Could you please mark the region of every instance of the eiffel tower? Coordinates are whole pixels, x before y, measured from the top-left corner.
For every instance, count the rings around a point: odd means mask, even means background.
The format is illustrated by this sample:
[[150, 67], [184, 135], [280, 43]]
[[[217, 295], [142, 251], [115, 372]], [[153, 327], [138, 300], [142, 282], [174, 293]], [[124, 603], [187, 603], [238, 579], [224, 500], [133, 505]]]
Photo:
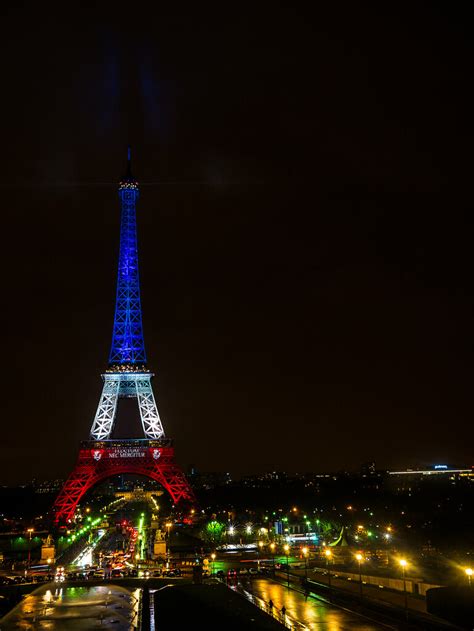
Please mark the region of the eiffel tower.
[[[109, 477], [120, 474], [139, 474], [157, 481], [168, 491], [174, 503], [195, 503], [195, 497], [183, 473], [175, 461], [172, 439], [166, 438], [152, 389], [151, 380], [154, 375], [147, 368], [142, 322], [138, 262], [136, 215], [136, 203], [139, 197], [139, 186], [131, 171], [131, 154], [129, 146], [126, 175], [119, 182], [119, 195], [121, 206], [120, 244], [115, 312], [112, 341], [108, 367], [103, 376], [103, 389], [90, 433], [90, 439], [81, 443], [75, 467], [63, 486], [53, 505], [54, 520], [57, 524], [70, 522], [81, 499], [87, 491], [99, 482]], [[137, 399], [144, 438], [114, 440], [112, 436], [116, 418], [118, 400], [125, 397]]]

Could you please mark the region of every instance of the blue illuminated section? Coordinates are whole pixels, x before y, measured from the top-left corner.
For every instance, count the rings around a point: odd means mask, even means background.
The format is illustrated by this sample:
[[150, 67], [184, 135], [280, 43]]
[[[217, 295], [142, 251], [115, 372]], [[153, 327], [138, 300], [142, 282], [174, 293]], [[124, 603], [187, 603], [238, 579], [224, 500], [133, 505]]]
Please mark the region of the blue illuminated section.
[[143, 333], [141, 308], [139, 276], [136, 219], [136, 203], [139, 197], [138, 184], [131, 174], [130, 148], [129, 147], [127, 173], [121, 181], [119, 187], [119, 196], [121, 203], [121, 219], [120, 242], [116, 303], [112, 342], [109, 360], [109, 365], [140, 364], [146, 364], [146, 357]]

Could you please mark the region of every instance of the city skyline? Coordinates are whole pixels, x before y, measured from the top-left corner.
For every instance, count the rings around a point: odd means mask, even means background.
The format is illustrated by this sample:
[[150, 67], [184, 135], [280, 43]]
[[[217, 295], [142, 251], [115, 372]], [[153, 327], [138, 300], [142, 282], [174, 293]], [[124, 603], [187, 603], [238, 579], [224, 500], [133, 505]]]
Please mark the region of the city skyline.
[[[358, 15], [338, 22], [327, 7], [323, 27], [315, 14], [277, 8], [270, 16], [271, 28], [261, 30], [268, 16], [259, 9], [250, 25], [242, 18], [224, 29], [204, 12], [193, 31], [191, 15], [180, 27], [172, 8], [155, 23], [112, 21], [101, 9], [93, 26], [83, 11], [77, 20], [89, 36], [90, 47], [77, 45], [83, 38], [58, 15], [53, 18], [35, 58], [35, 14], [16, 8], [6, 10], [12, 26], [3, 46], [7, 46], [21, 25], [29, 39], [6, 71], [11, 95], [1, 106], [6, 128], [1, 181], [4, 203], [6, 307], [3, 311], [5, 356], [1, 372], [9, 394], [3, 401], [4, 436], [0, 451], [0, 484], [33, 478], [64, 477], [70, 470], [79, 440], [86, 440], [101, 389], [100, 374], [106, 367], [112, 327], [120, 210], [116, 192], [128, 142], [134, 150], [134, 174], [140, 182], [141, 196], [137, 211], [145, 339], [159, 408], [166, 430], [175, 440], [178, 461], [206, 470], [230, 470], [240, 474], [270, 470], [306, 471], [352, 469], [373, 458], [384, 468], [403, 468], [416, 463], [452, 462], [470, 464], [472, 431], [472, 195], [469, 189], [469, 43], [458, 16], [427, 7], [405, 14]], [[129, 408], [124, 401], [122, 434], [135, 432]], [[243, 27], [248, 46], [236, 56], [234, 48]], [[418, 39], [424, 19], [427, 25], [422, 47]], [[42, 67], [41, 81], [35, 78], [36, 63]], [[395, 48], [402, 28], [404, 48]]]

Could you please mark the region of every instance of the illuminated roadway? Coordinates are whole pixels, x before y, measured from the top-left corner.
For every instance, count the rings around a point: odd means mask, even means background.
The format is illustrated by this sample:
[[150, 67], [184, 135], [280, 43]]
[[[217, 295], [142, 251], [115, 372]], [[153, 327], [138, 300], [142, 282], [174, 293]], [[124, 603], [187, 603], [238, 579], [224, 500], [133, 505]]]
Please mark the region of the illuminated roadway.
[[[363, 599], [378, 600], [403, 609], [404, 605], [404, 592], [387, 589], [382, 589], [375, 585], [363, 583]], [[358, 596], [360, 590], [359, 581], [349, 581], [345, 578], [341, 578], [331, 575], [331, 583], [333, 587], [353, 594], [354, 596]], [[407, 600], [408, 608], [415, 611], [426, 614], [426, 600], [421, 597], [417, 597], [407, 594]], [[328, 585], [328, 577], [318, 570], [308, 571], [308, 577], [310, 580]], [[293, 575], [298, 575], [300, 578], [304, 576], [304, 572], [291, 570]], [[286, 574], [279, 573], [282, 580], [286, 579]]]
[[273, 611], [276, 618], [281, 620], [281, 608], [284, 606], [290, 619], [286, 622], [297, 621], [309, 630], [336, 631], [375, 631], [399, 628], [372, 620], [367, 617], [352, 612], [346, 609], [337, 607], [317, 598], [310, 597], [306, 600], [303, 593], [293, 590], [268, 578], [258, 577], [251, 580], [241, 578], [239, 582], [235, 584], [234, 589], [239, 592], [246, 591], [251, 593], [266, 603], [267, 607], [270, 600], [274, 603]]

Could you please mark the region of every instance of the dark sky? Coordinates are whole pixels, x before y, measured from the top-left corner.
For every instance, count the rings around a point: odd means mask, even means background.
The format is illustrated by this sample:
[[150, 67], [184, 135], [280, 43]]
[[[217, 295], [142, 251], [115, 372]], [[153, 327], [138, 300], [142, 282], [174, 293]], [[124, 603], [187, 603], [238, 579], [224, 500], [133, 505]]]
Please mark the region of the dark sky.
[[[2, 437], [0, 444], [0, 483], [66, 475], [72, 467], [80, 440], [87, 438], [98, 401], [111, 338], [119, 228], [117, 186], [129, 141], [133, 145], [135, 175], [140, 180], [139, 235], [145, 338], [158, 404], [167, 434], [175, 439], [179, 462], [206, 470], [229, 470], [237, 474], [272, 469], [295, 471], [353, 469], [374, 458], [382, 468], [438, 461], [472, 465], [473, 298], [472, 207], [472, 39], [466, 30], [471, 18], [435, 2], [365, 4], [348, 2], [303, 4], [293, 3], [195, 3], [194, 9], [174, 3], [81, 6], [40, 4], [2, 8], [1, 70], [3, 290]], [[133, 432], [131, 415], [124, 413], [121, 433]]]

